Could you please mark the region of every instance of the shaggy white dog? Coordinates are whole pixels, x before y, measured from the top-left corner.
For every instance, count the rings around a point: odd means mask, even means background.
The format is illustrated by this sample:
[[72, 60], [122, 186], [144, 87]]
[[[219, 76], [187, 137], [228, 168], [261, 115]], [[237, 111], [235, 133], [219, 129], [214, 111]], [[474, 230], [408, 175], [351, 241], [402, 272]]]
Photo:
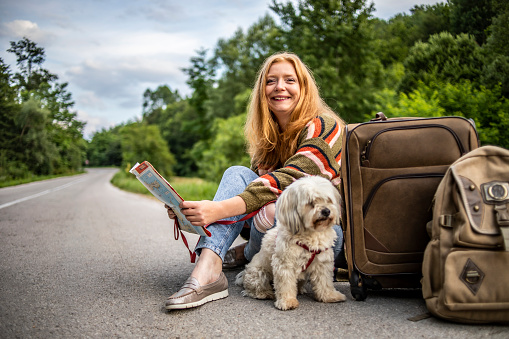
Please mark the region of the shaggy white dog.
[[[316, 176], [309, 176], [296, 181], [286, 188], [276, 202], [276, 213], [277, 225], [268, 231], [262, 240], [261, 249], [252, 260], [236, 278], [236, 284], [244, 287], [243, 295], [259, 299], [272, 299], [276, 298], [275, 305], [278, 309], [285, 310], [298, 308], [297, 292], [304, 293], [304, 284], [308, 278], [313, 288], [315, 299], [322, 302], [337, 302], [346, 300], [345, 296], [333, 287], [333, 266], [334, 259], [332, 247], [337, 235], [332, 226], [339, 223], [340, 215], [340, 196], [338, 190], [326, 179]], [[274, 289], [270, 285], [273, 281]]]

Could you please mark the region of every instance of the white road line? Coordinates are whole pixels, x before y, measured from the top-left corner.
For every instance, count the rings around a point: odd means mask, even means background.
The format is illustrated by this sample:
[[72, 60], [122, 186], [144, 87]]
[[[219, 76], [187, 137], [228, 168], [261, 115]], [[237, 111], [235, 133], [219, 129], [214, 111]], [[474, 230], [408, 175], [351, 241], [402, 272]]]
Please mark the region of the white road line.
[[11, 202], [0, 205], [0, 209], [22, 202], [45, 195], [49, 193], [61, 190], [66, 188], [70, 186], [83, 181], [87, 179], [85, 178], [81, 178], [63, 185], [40, 192], [36, 194], [19, 199], [16, 200]]

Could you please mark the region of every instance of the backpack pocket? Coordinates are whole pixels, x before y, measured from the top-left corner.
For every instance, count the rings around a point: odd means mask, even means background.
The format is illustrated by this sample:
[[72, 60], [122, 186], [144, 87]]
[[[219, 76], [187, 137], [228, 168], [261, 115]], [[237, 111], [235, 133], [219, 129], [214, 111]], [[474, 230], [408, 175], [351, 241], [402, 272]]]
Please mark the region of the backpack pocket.
[[451, 311], [460, 311], [505, 310], [509, 309], [509, 295], [507, 292], [507, 281], [509, 281], [509, 252], [503, 251], [493, 251], [473, 250], [454, 250], [447, 257], [445, 261], [445, 266], [443, 292], [444, 305]]

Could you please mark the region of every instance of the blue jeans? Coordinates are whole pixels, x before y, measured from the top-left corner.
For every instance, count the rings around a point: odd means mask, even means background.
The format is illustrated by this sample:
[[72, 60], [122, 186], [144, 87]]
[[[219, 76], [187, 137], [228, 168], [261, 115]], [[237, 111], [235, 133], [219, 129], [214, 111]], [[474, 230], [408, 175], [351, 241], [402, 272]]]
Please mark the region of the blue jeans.
[[[260, 232], [253, 225], [253, 217], [244, 221], [240, 221], [245, 215], [233, 216], [225, 220], [238, 221], [228, 225], [214, 223], [209, 225], [207, 229], [211, 232], [211, 237], [201, 237], [196, 247], [196, 252], [200, 255], [202, 248], [207, 248], [213, 251], [223, 260], [226, 253], [232, 244], [239, 235], [246, 222], [250, 228], [250, 238], [244, 250], [244, 254], [247, 260], [251, 261], [253, 257], [260, 249], [261, 245], [261, 241], [265, 233]], [[243, 192], [249, 183], [258, 178], [258, 175], [249, 168], [241, 166], [234, 166], [227, 169], [224, 173], [214, 198], [213, 201], [222, 201], [233, 197]], [[335, 225], [334, 228], [338, 235], [334, 248], [335, 257], [339, 255], [343, 249], [343, 234], [340, 226]]]

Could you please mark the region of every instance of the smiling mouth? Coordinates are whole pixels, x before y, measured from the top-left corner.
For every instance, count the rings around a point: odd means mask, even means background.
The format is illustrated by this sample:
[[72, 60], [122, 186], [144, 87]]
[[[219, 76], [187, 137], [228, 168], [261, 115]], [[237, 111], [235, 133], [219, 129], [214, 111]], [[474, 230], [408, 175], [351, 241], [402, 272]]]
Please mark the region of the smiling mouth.
[[273, 97], [272, 99], [276, 101], [282, 101], [290, 99], [289, 97]]

